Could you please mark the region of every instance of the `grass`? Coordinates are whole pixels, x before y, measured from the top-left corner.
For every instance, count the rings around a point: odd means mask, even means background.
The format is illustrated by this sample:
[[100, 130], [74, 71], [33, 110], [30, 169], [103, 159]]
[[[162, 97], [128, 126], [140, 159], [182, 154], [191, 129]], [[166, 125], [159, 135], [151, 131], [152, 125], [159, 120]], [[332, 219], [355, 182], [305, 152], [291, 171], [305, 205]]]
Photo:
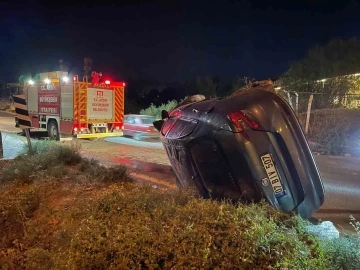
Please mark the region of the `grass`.
[[[240, 204], [236, 205], [226, 201], [219, 202], [200, 198], [191, 190], [164, 190], [138, 185], [132, 181], [124, 167], [120, 166], [105, 168], [95, 161], [82, 158], [76, 146], [61, 146], [57, 144], [50, 144], [30, 155], [25, 155], [15, 160], [0, 163], [1, 174], [0, 189], [0, 269], [235, 269], [360, 269], [359, 239], [353, 236], [345, 236], [339, 239], [323, 241], [306, 232], [306, 222], [295, 216], [278, 212], [265, 203], [245, 205]], [[14, 169], [18, 172], [10, 174]]]
[[37, 141], [33, 143], [32, 152], [27, 152], [27, 146], [23, 149], [23, 154], [21, 155], [4, 167], [0, 176], [0, 183], [32, 183], [34, 180], [51, 178], [56, 179], [65, 179], [70, 178], [74, 180], [85, 179], [87, 183], [97, 183], [110, 181], [131, 181], [127, 174], [126, 167], [121, 165], [115, 166], [109, 168], [102, 166], [97, 160], [84, 158], [80, 154], [80, 146], [77, 144], [66, 145], [56, 142]]

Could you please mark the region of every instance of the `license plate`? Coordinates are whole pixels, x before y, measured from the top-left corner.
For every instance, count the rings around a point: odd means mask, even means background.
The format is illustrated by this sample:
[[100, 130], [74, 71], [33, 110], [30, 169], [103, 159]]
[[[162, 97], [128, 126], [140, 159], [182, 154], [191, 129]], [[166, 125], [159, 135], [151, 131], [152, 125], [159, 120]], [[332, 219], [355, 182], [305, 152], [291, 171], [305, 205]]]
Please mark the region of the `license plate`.
[[275, 166], [272, 158], [270, 154], [266, 154], [262, 156], [261, 155], [261, 160], [266, 171], [268, 178], [269, 181], [273, 189], [275, 196], [278, 197], [285, 195], [285, 191], [280, 180], [277, 170]]

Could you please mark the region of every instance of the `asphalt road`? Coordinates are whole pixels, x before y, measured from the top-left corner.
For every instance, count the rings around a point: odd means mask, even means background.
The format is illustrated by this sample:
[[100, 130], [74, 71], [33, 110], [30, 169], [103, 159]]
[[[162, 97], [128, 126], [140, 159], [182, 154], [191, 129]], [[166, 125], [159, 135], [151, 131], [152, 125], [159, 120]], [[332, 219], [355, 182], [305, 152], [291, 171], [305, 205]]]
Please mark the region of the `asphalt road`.
[[152, 139], [146, 140], [137, 141], [130, 137], [108, 137], [110, 138], [106, 138], [105, 141], [115, 143], [127, 145], [142, 147], [148, 148], [163, 149], [163, 146], [159, 138], [159, 140]]
[[17, 128], [15, 128], [15, 115], [11, 113], [0, 111], [0, 131], [15, 132], [21, 132], [21, 130]]
[[[163, 149], [163, 147], [160, 141], [161, 140], [157, 140], [153, 139], [137, 141], [130, 137], [108, 137], [110, 138], [105, 138], [105, 141], [125, 145], [142, 147], [158, 149]], [[0, 131], [5, 131], [9, 133], [18, 133], [22, 131], [20, 129], [15, 127], [15, 125], [14, 114], [6, 112], [0, 111]]]
[[[314, 216], [323, 220], [331, 220], [334, 224], [345, 228], [346, 229], [351, 229], [349, 216], [352, 215], [358, 220], [360, 220], [360, 158], [349, 157], [323, 156], [315, 156], [324, 184], [326, 192], [324, 205], [321, 208]], [[138, 160], [140, 156], [144, 156], [142, 159], [148, 162], [154, 162], [150, 160], [154, 155], [161, 158], [162, 160], [166, 159], [165, 153], [159, 141], [137, 141], [130, 138], [117, 137], [107, 138], [105, 142], [86, 142], [90, 145], [100, 143], [98, 150], [94, 150], [98, 156], [106, 157], [109, 152], [135, 153], [131, 158], [129, 153], [130, 159]], [[14, 127], [14, 116], [0, 111], [0, 131], [19, 132], [20, 130]], [[14, 156], [14, 151], [11, 149], [6, 150]], [[12, 140], [10, 135], [5, 138]], [[121, 163], [121, 158], [117, 160]], [[14, 145], [18, 145], [16, 142]]]

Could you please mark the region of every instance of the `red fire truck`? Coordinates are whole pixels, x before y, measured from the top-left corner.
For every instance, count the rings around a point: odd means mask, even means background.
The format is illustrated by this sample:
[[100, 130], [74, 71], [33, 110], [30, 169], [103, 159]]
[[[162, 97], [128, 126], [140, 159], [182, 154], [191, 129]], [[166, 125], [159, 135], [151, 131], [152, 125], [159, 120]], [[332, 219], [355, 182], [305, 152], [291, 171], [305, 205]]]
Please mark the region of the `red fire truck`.
[[85, 80], [79, 81], [78, 75], [72, 76], [70, 79], [67, 72], [55, 71], [56, 72], [41, 73], [37, 81], [30, 80], [26, 85], [24, 89], [24, 94], [14, 96], [14, 102], [16, 114], [15, 125], [23, 130], [30, 127], [30, 130], [47, 131], [50, 139], [56, 140], [60, 140], [60, 134], [65, 134], [72, 135], [78, 138], [99, 138], [113, 136], [122, 136], [123, 123], [124, 117], [124, 94], [125, 82], [117, 82], [107, 81], [100, 83], [90, 83]]

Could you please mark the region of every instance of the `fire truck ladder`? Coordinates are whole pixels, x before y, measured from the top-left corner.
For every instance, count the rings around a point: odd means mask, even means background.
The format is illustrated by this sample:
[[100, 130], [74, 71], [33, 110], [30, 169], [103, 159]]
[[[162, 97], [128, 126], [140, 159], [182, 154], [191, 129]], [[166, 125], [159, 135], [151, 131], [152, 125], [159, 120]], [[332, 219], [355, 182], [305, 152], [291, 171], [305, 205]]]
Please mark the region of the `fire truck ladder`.
[[76, 89], [77, 91], [77, 109], [78, 115], [77, 119], [80, 126], [81, 127], [89, 128], [88, 127], [87, 108], [87, 89], [88, 83], [84, 82], [78, 82], [77, 85]]

